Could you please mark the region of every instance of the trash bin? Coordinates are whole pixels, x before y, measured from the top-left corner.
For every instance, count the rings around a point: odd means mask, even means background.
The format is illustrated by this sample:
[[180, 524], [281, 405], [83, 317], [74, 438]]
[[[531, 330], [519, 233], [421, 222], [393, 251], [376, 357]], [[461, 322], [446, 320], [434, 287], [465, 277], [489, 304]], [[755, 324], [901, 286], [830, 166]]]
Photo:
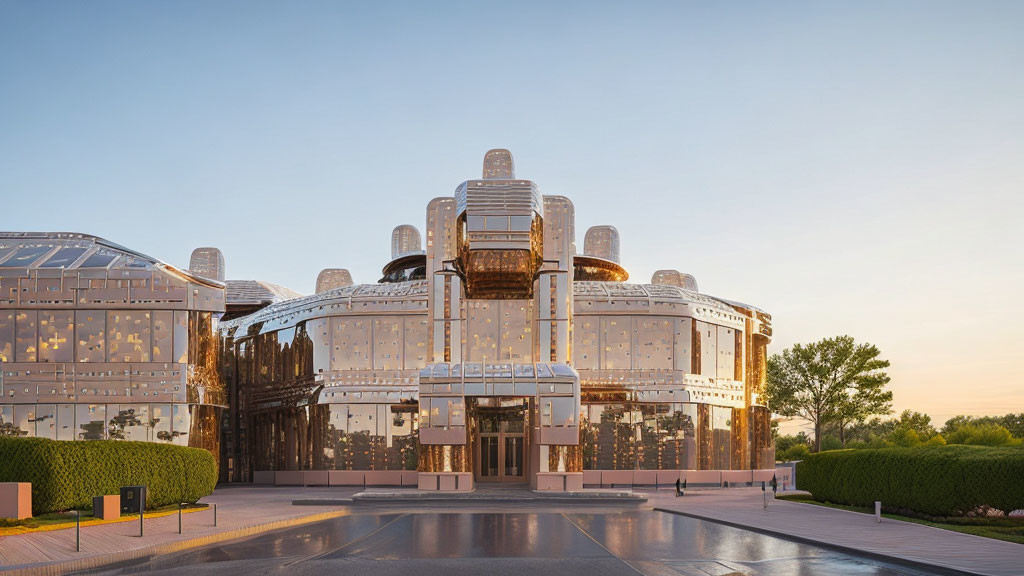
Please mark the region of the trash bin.
[[146, 494], [146, 486], [127, 486], [121, 488], [120, 495], [121, 513], [138, 513], [145, 508]]
[[103, 496], [97, 496], [93, 498], [93, 517], [105, 520], [111, 520], [119, 518], [121, 513], [120, 508], [120, 497], [117, 495], [105, 495]]

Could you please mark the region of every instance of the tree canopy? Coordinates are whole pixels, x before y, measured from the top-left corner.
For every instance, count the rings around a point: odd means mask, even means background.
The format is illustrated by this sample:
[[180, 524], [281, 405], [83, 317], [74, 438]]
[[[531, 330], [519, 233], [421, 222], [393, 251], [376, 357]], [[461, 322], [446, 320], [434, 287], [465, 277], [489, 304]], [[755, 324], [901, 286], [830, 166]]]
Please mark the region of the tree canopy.
[[884, 370], [890, 366], [889, 361], [880, 358], [880, 351], [873, 345], [867, 343], [857, 344], [851, 336], [839, 336], [808, 344], [797, 344], [769, 358], [767, 370], [766, 394], [771, 411], [782, 415], [802, 417], [812, 423], [815, 430], [815, 452], [821, 448], [821, 428], [828, 423], [839, 423], [843, 427], [876, 414], [888, 414], [891, 410], [892, 392], [883, 389], [890, 379]]

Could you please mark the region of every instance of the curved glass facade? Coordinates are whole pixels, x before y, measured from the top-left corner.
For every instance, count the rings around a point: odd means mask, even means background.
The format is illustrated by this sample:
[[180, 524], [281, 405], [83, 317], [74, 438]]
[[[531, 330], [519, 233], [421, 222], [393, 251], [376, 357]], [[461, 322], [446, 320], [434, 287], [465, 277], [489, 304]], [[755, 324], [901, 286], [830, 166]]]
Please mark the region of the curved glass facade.
[[224, 309], [224, 286], [98, 238], [77, 234], [0, 233], [0, 434], [61, 440], [118, 440], [164, 442], [206, 448], [220, 458], [220, 417], [227, 405], [227, 389], [220, 374], [218, 318]]

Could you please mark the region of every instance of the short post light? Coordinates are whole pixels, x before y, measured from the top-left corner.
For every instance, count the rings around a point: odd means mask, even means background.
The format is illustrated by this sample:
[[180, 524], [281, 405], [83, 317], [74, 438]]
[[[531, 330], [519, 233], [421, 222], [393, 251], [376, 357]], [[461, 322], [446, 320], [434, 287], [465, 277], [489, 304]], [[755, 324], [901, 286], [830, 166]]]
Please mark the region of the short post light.
[[76, 509], [75, 511], [76, 515], [76, 552], [80, 552], [80, 521], [81, 511]]
[[881, 502], [879, 501], [875, 501], [875, 512], [876, 522], [880, 524], [882, 518], [881, 513], [882, 513], [881, 508]]
[[178, 533], [182, 535], [182, 504], [180, 501], [178, 504], [178, 525], [179, 523], [178, 529], [179, 527]]
[[140, 504], [139, 512], [140, 514], [140, 522], [139, 529], [140, 527], [140, 532], [139, 536], [142, 537], [144, 536], [144, 502]]

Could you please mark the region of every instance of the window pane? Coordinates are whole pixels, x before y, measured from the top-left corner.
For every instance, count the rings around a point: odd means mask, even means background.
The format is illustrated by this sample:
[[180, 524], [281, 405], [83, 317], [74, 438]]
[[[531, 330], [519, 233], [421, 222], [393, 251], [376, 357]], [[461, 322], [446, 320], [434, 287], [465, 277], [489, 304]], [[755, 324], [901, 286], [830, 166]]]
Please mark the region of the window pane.
[[465, 406], [463, 398], [458, 398], [448, 400], [450, 423], [453, 426], [465, 426]]
[[486, 229], [489, 231], [507, 231], [509, 224], [508, 216], [487, 216], [486, 223]]
[[108, 405], [108, 413], [110, 417], [108, 425], [108, 435], [110, 439], [140, 441], [148, 441], [148, 406], [144, 404], [122, 404], [120, 405]]
[[115, 255], [102, 253], [103, 252], [96, 252], [85, 260], [78, 268], [106, 268], [116, 257]]
[[76, 322], [77, 362], [105, 362], [105, 351], [106, 312], [101, 310], [80, 310], [75, 313]]
[[543, 403], [551, 404], [549, 408], [543, 408], [543, 415], [548, 416], [546, 424], [542, 418], [542, 424], [554, 426], [572, 426], [576, 424], [576, 403], [574, 398], [570, 397], [550, 397], [542, 400]]
[[510, 217], [510, 230], [517, 231], [530, 231], [532, 224], [532, 216], [514, 215]]
[[347, 434], [342, 437], [342, 453], [345, 469], [358, 470], [381, 470], [386, 469], [386, 452], [384, 448], [384, 436], [378, 432], [378, 424], [376, 416], [378, 412], [376, 404], [353, 404], [348, 406], [348, 427]]
[[180, 363], [188, 363], [188, 311], [174, 311], [173, 344], [173, 361]]
[[732, 409], [727, 407], [712, 406], [713, 463], [712, 464], [712, 469], [728, 470], [731, 469], [731, 425]]
[[14, 362], [15, 337], [15, 312], [11, 310], [0, 310], [0, 362]]
[[155, 311], [153, 314], [153, 347], [152, 362], [168, 362], [172, 361], [173, 345], [173, 312], [169, 311]]
[[16, 311], [17, 345], [16, 361], [21, 362], [35, 362], [37, 359], [37, 317], [38, 315], [36, 310], [22, 310]]
[[419, 402], [420, 418], [420, 425], [427, 427], [432, 426], [431, 421], [431, 403], [429, 397], [421, 397]]
[[23, 431], [16, 425], [14, 415], [14, 405], [5, 405], [0, 407], [0, 435], [17, 437], [27, 435], [27, 431]]
[[152, 404], [150, 408], [151, 412], [151, 416], [149, 424], [153, 431], [153, 436], [156, 441], [171, 442], [172, 438], [172, 416], [170, 404]]
[[585, 406], [588, 416], [585, 425], [583, 436], [584, 469], [629, 470], [636, 466], [636, 451], [633, 436], [634, 432], [629, 404], [593, 404]]
[[57, 431], [56, 440], [75, 440], [75, 404], [61, 404], [57, 405], [56, 414]]
[[76, 421], [78, 428], [78, 438], [82, 440], [100, 440], [105, 439], [106, 421], [106, 406], [94, 404], [87, 405], [83, 404], [76, 405]]
[[415, 406], [403, 405], [391, 405], [390, 410], [390, 418], [386, 421], [387, 429], [386, 440], [387, 466], [388, 470], [416, 470], [418, 462], [418, 414]]
[[125, 310], [107, 311], [107, 362], [150, 362], [151, 333], [150, 316], [149, 311]]
[[36, 436], [56, 440], [57, 430], [56, 405], [49, 405], [37, 405], [35, 408], [35, 419]]
[[189, 405], [173, 405], [172, 442], [179, 445], [188, 445], [188, 436], [190, 432], [191, 424], [191, 415], [189, 409]]
[[73, 310], [54, 310], [52, 311], [41, 311], [39, 315], [39, 362], [74, 362], [73, 348], [74, 334]]
[[447, 427], [449, 422], [448, 405], [448, 398], [435, 398], [430, 399], [430, 425], [434, 427]]
[[697, 407], [693, 404], [672, 404], [672, 409], [670, 413], [659, 416], [658, 428], [663, 442], [661, 460], [665, 469], [696, 469], [697, 456], [696, 437]]
[[35, 417], [36, 405], [14, 405], [14, 422], [16, 430], [14, 435], [31, 437], [35, 436]]
[[41, 268], [68, 268], [86, 252], [87, 248], [73, 247], [66, 247], [61, 249], [39, 266]]
[[22, 248], [17, 252], [2, 265], [6, 267], [14, 268], [19, 267], [27, 267], [53, 248], [52, 246], [33, 246]]

